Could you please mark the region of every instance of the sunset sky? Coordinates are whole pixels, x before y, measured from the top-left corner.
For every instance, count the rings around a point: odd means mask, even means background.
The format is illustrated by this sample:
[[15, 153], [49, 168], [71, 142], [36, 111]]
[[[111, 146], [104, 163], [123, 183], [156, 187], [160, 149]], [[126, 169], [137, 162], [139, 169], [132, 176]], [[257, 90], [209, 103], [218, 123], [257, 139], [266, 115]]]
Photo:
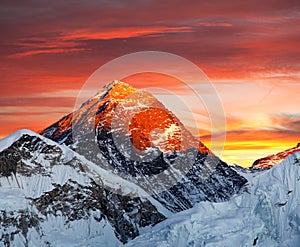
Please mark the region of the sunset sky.
[[[0, 4], [0, 89], [0, 139], [22, 127], [37, 131], [41, 130], [73, 110], [77, 94], [86, 80], [98, 67], [115, 58], [133, 52], [153, 50], [174, 53], [195, 63], [203, 70], [215, 87], [222, 101], [227, 121], [227, 137], [223, 157], [225, 161], [242, 165], [251, 165], [255, 159], [295, 146], [300, 139], [300, 1], [255, 0], [251, 1], [153, 1], [149, 0], [133, 1], [40, 1], [36, 0], [24, 1], [9, 1], [3, 0]], [[207, 141], [207, 126], [203, 126], [202, 141]], [[168, 85], [168, 78], [161, 77], [161, 85]], [[142, 87], [147, 87], [149, 80], [148, 74]]]

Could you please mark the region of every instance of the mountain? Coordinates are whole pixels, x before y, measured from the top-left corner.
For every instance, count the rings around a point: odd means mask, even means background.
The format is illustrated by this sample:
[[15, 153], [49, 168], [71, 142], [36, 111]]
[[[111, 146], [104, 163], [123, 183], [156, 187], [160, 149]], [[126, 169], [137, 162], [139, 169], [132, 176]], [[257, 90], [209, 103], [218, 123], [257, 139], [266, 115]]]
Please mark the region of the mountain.
[[146, 246], [160, 247], [165, 246], [179, 247], [186, 246], [255, 246], [294, 247], [298, 246], [300, 239], [300, 152], [296, 152], [271, 169], [254, 172], [238, 172], [249, 181], [239, 193], [234, 195], [227, 201], [220, 202], [202, 201], [187, 210], [174, 214], [139, 187], [102, 168], [66, 147], [28, 130], [21, 130], [0, 141], [0, 246], [92, 246]]
[[[219, 202], [228, 200], [244, 186], [247, 180], [219, 159], [187, 130], [176, 116], [167, 109], [149, 93], [135, 89], [122, 82], [115, 82], [106, 86], [106, 92], [97, 95], [83, 104], [79, 110], [66, 116], [48, 128], [39, 135], [28, 130], [21, 130], [0, 141], [0, 242], [5, 246], [119, 246], [135, 238], [151, 226], [172, 217], [176, 213], [192, 207], [200, 201], [210, 201]], [[117, 140], [121, 141], [122, 147], [118, 146]]]
[[296, 152], [285, 159], [271, 169], [252, 172], [246, 172], [241, 174], [248, 179], [248, 184], [244, 192], [234, 196], [228, 201], [219, 203], [207, 202], [200, 202], [191, 209], [181, 212], [149, 229], [145, 232], [126, 245], [128, 247], [135, 247], [133, 246], [146, 247], [150, 246], [154, 247], [173, 246], [171, 247], [191, 246], [207, 247], [242, 246], [254, 246], [263, 247], [267, 246], [278, 247], [298, 247], [300, 242], [300, 152]]
[[142, 228], [155, 224], [165, 219], [169, 214], [167, 210], [137, 186], [103, 169], [82, 157], [64, 145], [59, 144], [28, 130], [21, 130], [0, 141], [0, 246], [103, 246], [118, 246], [137, 236]]
[[43, 131], [42, 135], [59, 143], [66, 145], [104, 169], [110, 170], [127, 180], [139, 186], [173, 213], [190, 208], [200, 201], [212, 201], [219, 202], [227, 200], [244, 186], [247, 180], [218, 158], [202, 143], [193, 136], [183, 125], [177, 117], [152, 95], [145, 91], [134, 88], [123, 82], [115, 81], [105, 86], [105, 92], [97, 95], [88, 100], [76, 111], [64, 117]]
[[175, 246], [278, 246], [297, 247], [300, 241], [300, 152], [284, 151], [290, 155], [272, 169], [245, 169], [229, 166], [218, 158], [186, 129], [179, 119], [151, 94], [134, 88], [125, 83], [116, 81], [107, 85], [104, 93], [96, 95], [87, 101], [76, 111], [64, 117], [43, 131], [40, 135], [28, 130], [20, 130], [0, 141], [0, 246], [8, 247], [15, 246], [108, 246]]
[[300, 151], [300, 143], [298, 143], [297, 146], [286, 150], [278, 153], [276, 154], [270, 155], [266, 157], [256, 160], [253, 164], [251, 168], [256, 169], [267, 169], [271, 168], [275, 165], [279, 163], [288, 157], [288, 156]]

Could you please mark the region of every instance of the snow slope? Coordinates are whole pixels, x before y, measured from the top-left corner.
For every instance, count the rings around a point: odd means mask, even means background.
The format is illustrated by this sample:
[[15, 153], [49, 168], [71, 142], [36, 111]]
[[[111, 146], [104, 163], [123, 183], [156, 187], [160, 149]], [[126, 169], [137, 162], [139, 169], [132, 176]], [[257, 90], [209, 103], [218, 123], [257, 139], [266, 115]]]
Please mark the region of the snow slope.
[[[96, 165], [88, 160], [84, 157], [78, 154], [69, 148], [65, 145], [61, 145], [56, 142], [51, 140], [32, 131], [27, 129], [22, 129], [0, 140], [0, 152], [9, 147], [15, 142], [25, 135], [34, 136], [40, 139], [50, 145], [58, 147], [60, 149], [62, 149], [64, 157], [64, 162], [69, 162], [75, 157], [83, 161], [87, 166], [85, 167], [89, 173], [85, 174], [94, 179], [101, 174], [101, 181], [107, 186], [111, 188], [118, 189], [122, 188], [121, 193], [127, 194], [133, 192], [137, 193], [140, 197], [148, 197], [148, 194], [138, 186], [118, 176], [110, 171], [104, 169]], [[64, 171], [62, 172], [55, 170], [60, 169], [55, 167], [54, 170], [48, 172], [53, 172], [58, 175], [55, 179], [59, 179], [59, 184], [63, 184], [68, 178], [74, 176], [74, 174], [68, 176], [68, 167], [63, 167]], [[162, 208], [166, 215], [171, 213]], [[153, 202], [160, 206], [157, 202]], [[42, 157], [36, 157], [37, 159]]]
[[[29, 130], [21, 130], [0, 141], [0, 150], [4, 151], [12, 146], [17, 141], [28, 136], [34, 138], [40, 138], [36, 145], [45, 144], [43, 148], [52, 146], [58, 148], [56, 151], [62, 151], [62, 158], [53, 166], [51, 163], [52, 159], [58, 157], [59, 153], [52, 152], [48, 157], [46, 153], [36, 152], [30, 152], [30, 159], [22, 159], [23, 170], [18, 171], [14, 174], [9, 176], [0, 176], [0, 246], [50, 246], [69, 246], [80, 246], [87, 241], [88, 236], [91, 240], [105, 245], [120, 246], [120, 241], [116, 238], [113, 227], [106, 221], [99, 222], [91, 215], [88, 220], [82, 219], [66, 223], [66, 217], [58, 212], [58, 215], [47, 215], [46, 218], [40, 213], [32, 202], [33, 200], [38, 198], [46, 192], [53, 190], [57, 184], [62, 185], [66, 184], [70, 178], [83, 186], [87, 186], [90, 182], [89, 176], [73, 167], [64, 165], [72, 160], [75, 156], [74, 152], [65, 147], [59, 147], [58, 144]], [[88, 235], [86, 229], [90, 229]]]
[[135, 237], [144, 226], [155, 224], [171, 214], [155, 200], [149, 196], [137, 186], [97, 166], [68, 148], [28, 130], [21, 130], [0, 141], [0, 246], [107, 246], [119, 246], [128, 239]]
[[217, 203], [205, 202], [201, 202], [191, 209], [179, 213], [172, 218], [158, 224], [127, 244], [126, 246], [178, 247], [193, 246], [197, 247], [206, 246], [216, 247], [219, 246], [245, 246], [300, 247], [300, 151], [290, 156], [279, 164], [271, 169], [260, 172], [242, 174], [247, 177], [249, 182], [245, 190], [227, 202]]

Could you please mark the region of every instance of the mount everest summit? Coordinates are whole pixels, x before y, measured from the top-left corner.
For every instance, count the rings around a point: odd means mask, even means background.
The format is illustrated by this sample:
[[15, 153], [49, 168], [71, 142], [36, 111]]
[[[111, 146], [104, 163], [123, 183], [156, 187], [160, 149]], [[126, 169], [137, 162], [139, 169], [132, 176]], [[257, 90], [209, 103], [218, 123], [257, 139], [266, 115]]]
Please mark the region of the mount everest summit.
[[77, 110], [64, 117], [38, 134], [28, 130], [21, 130], [5, 138], [0, 141], [0, 246], [179, 246], [299, 246], [300, 240], [300, 153], [294, 150], [278, 160], [273, 157], [268, 157], [268, 164], [272, 163], [272, 167], [263, 165], [263, 161], [256, 162], [252, 169], [237, 169], [228, 165], [217, 157], [201, 142], [190, 133], [175, 115], [153, 96], [147, 92], [136, 89], [123, 82], [114, 82], [106, 86], [106, 91], [91, 98]]

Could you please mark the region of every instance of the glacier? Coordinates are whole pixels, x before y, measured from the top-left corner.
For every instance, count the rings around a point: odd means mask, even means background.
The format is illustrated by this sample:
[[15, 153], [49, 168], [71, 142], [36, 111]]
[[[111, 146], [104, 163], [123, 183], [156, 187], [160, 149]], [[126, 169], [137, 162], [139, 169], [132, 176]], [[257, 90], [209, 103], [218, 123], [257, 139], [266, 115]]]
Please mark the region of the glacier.
[[232, 197], [229, 201], [220, 203], [206, 202], [200, 202], [191, 209], [181, 212], [149, 229], [125, 246], [137, 246], [144, 247], [148, 246], [157, 247], [173, 247], [192, 246], [196, 247], [253, 246], [296, 247], [300, 246], [300, 151], [289, 156], [271, 169], [258, 172], [241, 172], [248, 179], [248, 183], [243, 191]]

